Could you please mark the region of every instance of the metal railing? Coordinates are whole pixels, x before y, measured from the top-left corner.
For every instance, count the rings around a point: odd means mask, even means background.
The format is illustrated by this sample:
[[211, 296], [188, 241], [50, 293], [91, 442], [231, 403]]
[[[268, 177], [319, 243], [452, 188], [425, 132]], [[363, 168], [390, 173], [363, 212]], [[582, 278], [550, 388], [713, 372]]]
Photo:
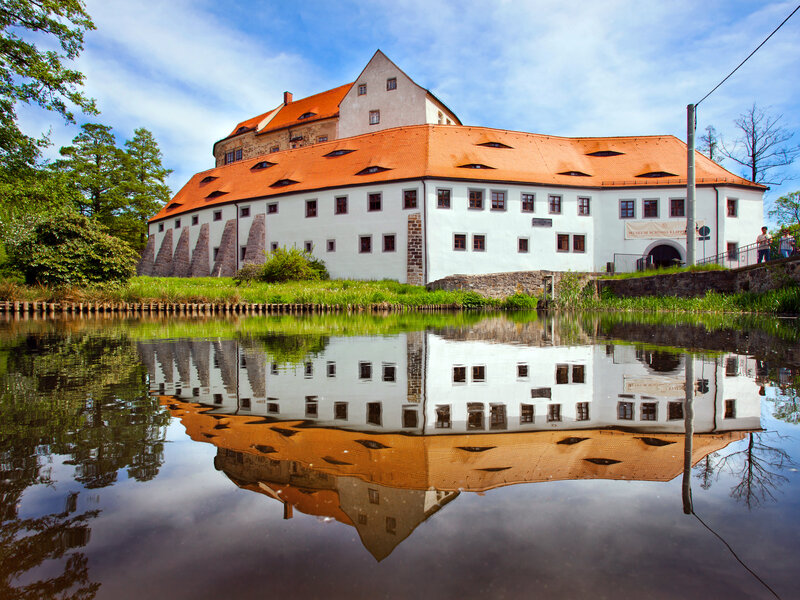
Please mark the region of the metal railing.
[[[718, 264], [730, 268], [737, 268], [757, 264], [758, 260], [758, 243], [754, 243], [742, 247], [738, 247], [716, 255], [697, 260], [697, 265], [712, 264]], [[767, 251], [767, 261], [781, 257], [771, 251]]]
[[613, 263], [608, 263], [606, 271], [616, 273], [627, 273], [647, 270], [653, 267], [653, 258], [649, 255], [633, 254], [615, 253]]

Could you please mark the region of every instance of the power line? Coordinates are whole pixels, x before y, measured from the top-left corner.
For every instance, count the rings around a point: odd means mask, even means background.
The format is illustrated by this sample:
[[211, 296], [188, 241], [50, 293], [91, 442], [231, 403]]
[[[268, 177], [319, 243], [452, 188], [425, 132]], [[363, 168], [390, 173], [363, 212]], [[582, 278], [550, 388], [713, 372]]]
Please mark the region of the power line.
[[763, 46], [800, 8], [799, 4], [772, 32], [769, 36], [763, 40], [761, 44], [752, 51], [745, 59], [705, 96], [694, 105], [698, 105], [709, 96], [717, 89], [728, 79]]

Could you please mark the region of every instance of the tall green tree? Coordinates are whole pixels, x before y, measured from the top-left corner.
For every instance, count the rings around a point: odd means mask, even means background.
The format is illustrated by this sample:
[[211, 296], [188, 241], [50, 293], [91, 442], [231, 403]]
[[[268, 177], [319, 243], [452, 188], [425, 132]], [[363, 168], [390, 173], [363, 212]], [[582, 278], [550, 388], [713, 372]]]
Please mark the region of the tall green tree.
[[795, 191], [781, 197], [774, 201], [773, 208], [769, 211], [769, 215], [775, 218], [780, 225], [786, 226], [796, 231], [800, 228], [800, 191]]
[[[81, 89], [85, 77], [82, 73], [64, 66], [66, 61], [74, 60], [83, 49], [84, 33], [95, 28], [82, 0], [0, 0], [0, 164], [16, 168], [35, 163], [42, 146], [47, 144], [46, 138], [34, 139], [21, 132], [17, 124], [16, 103], [34, 104], [59, 114], [68, 122], [75, 122], [71, 106], [88, 113], [97, 113], [94, 101], [86, 97]], [[33, 38], [55, 44], [59, 50], [42, 50], [35, 45]]]

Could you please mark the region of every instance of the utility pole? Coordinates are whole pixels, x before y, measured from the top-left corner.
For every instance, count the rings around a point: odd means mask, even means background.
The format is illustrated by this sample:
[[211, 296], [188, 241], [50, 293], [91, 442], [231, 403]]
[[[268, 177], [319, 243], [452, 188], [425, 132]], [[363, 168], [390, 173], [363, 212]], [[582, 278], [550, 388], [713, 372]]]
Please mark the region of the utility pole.
[[687, 183], [686, 216], [687, 225], [686, 230], [686, 266], [694, 266], [696, 262], [695, 255], [696, 240], [695, 229], [695, 141], [696, 119], [695, 113], [696, 105], [690, 103], [687, 107]]
[[694, 378], [694, 356], [688, 352], [684, 355], [686, 360], [685, 375], [684, 423], [685, 430], [684, 453], [684, 466], [682, 484], [682, 492], [683, 510], [685, 514], [693, 514], [693, 505], [691, 491], [691, 473], [693, 453], [693, 424], [694, 412], [693, 407], [694, 387], [695, 383]]

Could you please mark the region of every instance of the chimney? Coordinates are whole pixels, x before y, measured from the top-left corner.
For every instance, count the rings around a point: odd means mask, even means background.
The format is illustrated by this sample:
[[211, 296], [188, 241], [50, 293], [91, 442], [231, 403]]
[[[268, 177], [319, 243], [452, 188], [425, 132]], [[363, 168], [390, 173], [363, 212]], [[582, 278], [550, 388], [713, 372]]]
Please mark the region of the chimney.
[[287, 105], [292, 102], [293, 98], [292, 93], [285, 90], [284, 95], [284, 102], [283, 100], [284, 105]]

